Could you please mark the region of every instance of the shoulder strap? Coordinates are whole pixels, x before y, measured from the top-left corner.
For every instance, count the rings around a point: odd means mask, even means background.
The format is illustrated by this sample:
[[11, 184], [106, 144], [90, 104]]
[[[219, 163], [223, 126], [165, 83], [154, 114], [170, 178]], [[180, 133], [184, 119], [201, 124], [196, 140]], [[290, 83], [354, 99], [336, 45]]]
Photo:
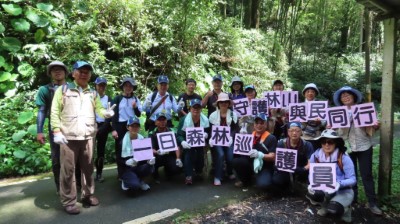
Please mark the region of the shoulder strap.
[[157, 91], [154, 91], [151, 98], [151, 105], [153, 103], [156, 97], [157, 93]]
[[338, 154], [337, 162], [340, 169], [343, 173], [345, 173], [344, 170], [343, 165], [343, 161], [342, 157], [343, 159], [343, 154], [345, 154], [341, 151], [339, 151]]

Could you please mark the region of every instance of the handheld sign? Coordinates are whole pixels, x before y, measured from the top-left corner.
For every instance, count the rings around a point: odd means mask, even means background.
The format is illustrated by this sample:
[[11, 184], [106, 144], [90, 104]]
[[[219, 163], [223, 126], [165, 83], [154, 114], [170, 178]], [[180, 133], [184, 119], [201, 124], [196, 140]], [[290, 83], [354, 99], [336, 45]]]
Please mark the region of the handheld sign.
[[139, 139], [133, 140], [131, 141], [133, 152], [133, 158], [137, 161], [149, 160], [153, 158], [154, 157], [153, 154], [151, 140], [150, 138], [146, 138], [144, 139]]
[[190, 128], [186, 128], [186, 140], [188, 144], [192, 147], [200, 147], [205, 146], [204, 129], [203, 127], [192, 127]]
[[377, 123], [377, 117], [375, 107], [373, 103], [363, 103], [365, 104], [360, 104], [352, 106], [351, 108], [353, 116], [352, 116], [354, 123], [355, 127], [361, 127], [372, 126]]
[[212, 126], [211, 139], [212, 144], [215, 146], [224, 146], [229, 147], [230, 130], [230, 127], [226, 126]]
[[336, 163], [310, 163], [310, 166], [309, 181], [312, 189], [317, 190], [321, 190], [325, 192], [330, 192], [334, 190], [336, 186]]
[[178, 148], [174, 132], [170, 131], [172, 132], [169, 132], [157, 133], [157, 137], [159, 148], [161, 151], [165, 152], [169, 152], [178, 150]]
[[248, 155], [249, 155], [253, 145], [253, 135], [249, 134], [236, 134], [235, 136], [233, 152], [235, 153], [233, 154]]
[[278, 170], [287, 172], [294, 173], [295, 170], [297, 166], [297, 155], [298, 151], [297, 150], [282, 148], [276, 148], [276, 152], [275, 165], [276, 166]]

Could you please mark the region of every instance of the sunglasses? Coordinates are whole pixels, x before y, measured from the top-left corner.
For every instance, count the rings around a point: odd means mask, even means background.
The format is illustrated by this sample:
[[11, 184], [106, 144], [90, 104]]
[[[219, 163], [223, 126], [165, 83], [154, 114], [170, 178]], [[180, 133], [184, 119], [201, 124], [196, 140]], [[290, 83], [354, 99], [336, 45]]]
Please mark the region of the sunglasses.
[[332, 145], [336, 143], [335, 140], [331, 139], [326, 139], [321, 141], [321, 145], [326, 145], [324, 144]]

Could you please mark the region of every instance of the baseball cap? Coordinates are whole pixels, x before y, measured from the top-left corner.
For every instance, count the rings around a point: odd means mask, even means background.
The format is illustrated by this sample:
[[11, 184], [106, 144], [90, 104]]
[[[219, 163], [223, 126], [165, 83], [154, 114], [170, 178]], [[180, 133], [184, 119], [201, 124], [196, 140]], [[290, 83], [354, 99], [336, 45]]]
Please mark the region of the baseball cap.
[[223, 81], [222, 76], [218, 74], [214, 76], [212, 80], [213, 81], [218, 81], [216, 80]]
[[140, 126], [140, 120], [136, 117], [130, 117], [127, 122], [128, 127], [129, 126], [133, 124], [139, 124]]
[[89, 63], [85, 61], [77, 61], [73, 66], [74, 71], [75, 69], [79, 69], [84, 67], [88, 67], [92, 72], [93, 70], [93, 66]]
[[155, 119], [157, 120], [162, 117], [167, 118], [166, 114], [162, 112], [158, 112], [160, 113], [156, 114]]
[[288, 128], [295, 127], [300, 127], [298, 128], [302, 129], [302, 126], [300, 122], [290, 122], [288, 126]]
[[137, 86], [136, 82], [133, 78], [129, 77], [125, 77], [122, 81], [120, 85], [121, 89], [122, 87], [124, 84], [124, 83], [128, 82], [133, 86], [135, 86], [133, 87]]
[[96, 86], [97, 85], [103, 83], [107, 84], [107, 80], [105, 78], [101, 77], [97, 77], [95, 81]]
[[260, 113], [255, 116], [255, 120], [258, 119], [262, 119], [260, 120], [267, 121], [268, 119], [268, 115], [264, 113]]
[[197, 99], [192, 99], [190, 102], [190, 107], [192, 107], [196, 105], [200, 105], [201, 107], [201, 100]]
[[256, 90], [254, 86], [255, 85], [248, 85], [244, 87], [244, 90], [245, 92], [250, 89]]
[[167, 83], [168, 85], [169, 81], [168, 77], [164, 75], [160, 75], [157, 80], [159, 84], [163, 83]]

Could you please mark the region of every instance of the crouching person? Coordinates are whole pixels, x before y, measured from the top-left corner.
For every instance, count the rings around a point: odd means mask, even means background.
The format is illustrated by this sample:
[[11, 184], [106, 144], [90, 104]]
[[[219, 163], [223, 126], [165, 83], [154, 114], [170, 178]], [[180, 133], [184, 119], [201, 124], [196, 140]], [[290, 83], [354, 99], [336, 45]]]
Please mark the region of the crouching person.
[[151, 174], [153, 170], [153, 166], [155, 163], [155, 157], [147, 161], [137, 161], [133, 156], [133, 150], [131, 142], [132, 140], [141, 139], [145, 138], [139, 134], [140, 126], [140, 120], [136, 117], [130, 117], [127, 122], [127, 127], [128, 131], [125, 135], [122, 141], [122, 147], [120, 164], [118, 164], [122, 167], [121, 186], [122, 190], [135, 190], [140, 189], [144, 191], [149, 190], [150, 186], [143, 181], [143, 179]]
[[332, 192], [324, 192], [320, 190], [314, 190], [309, 186], [307, 195], [306, 196], [313, 205], [321, 204], [321, 209], [318, 210], [317, 214], [321, 216], [325, 216], [329, 214], [340, 218], [345, 222], [352, 222], [351, 213], [351, 204], [354, 198], [354, 194], [352, 187], [356, 184], [356, 180], [353, 162], [345, 152], [346, 149], [342, 138], [338, 136], [336, 132], [330, 129], [327, 129], [322, 132], [321, 136], [315, 139], [319, 141], [321, 147], [314, 152], [310, 159], [310, 163], [336, 163], [336, 189]]

